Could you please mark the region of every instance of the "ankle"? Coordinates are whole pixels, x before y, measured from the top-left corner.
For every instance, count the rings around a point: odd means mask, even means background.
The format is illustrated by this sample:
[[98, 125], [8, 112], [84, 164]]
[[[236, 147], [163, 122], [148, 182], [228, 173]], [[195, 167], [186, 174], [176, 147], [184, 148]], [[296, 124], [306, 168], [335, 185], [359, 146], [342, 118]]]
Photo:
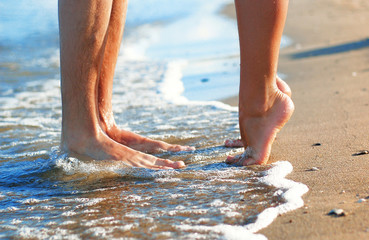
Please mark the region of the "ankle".
[[262, 116], [268, 112], [272, 107], [273, 106], [275, 101], [278, 97], [278, 91], [274, 92], [274, 93], [266, 95], [246, 94], [241, 95], [239, 99], [239, 110], [240, 114], [245, 115], [247, 115], [251, 117], [255, 117]]
[[100, 119], [99, 123], [102, 130], [103, 131], [107, 133], [108, 132], [114, 131], [114, 130], [116, 127], [116, 123], [114, 119], [113, 113], [110, 111], [106, 112], [101, 110], [99, 112], [99, 119]]
[[240, 116], [246, 117], [261, 117], [265, 116], [270, 112], [276, 107], [279, 109], [283, 109], [283, 114], [288, 115], [294, 111], [294, 105], [291, 98], [286, 94], [278, 90], [274, 94], [264, 100], [256, 99], [257, 100], [250, 99], [242, 101], [240, 97], [239, 112]]
[[100, 137], [102, 133], [100, 128], [98, 127], [95, 127], [91, 128], [86, 128], [74, 129], [68, 128], [70, 129], [62, 128], [61, 146], [63, 150], [75, 152], [79, 152], [83, 149], [84, 149], [89, 145], [90, 145], [94, 142], [98, 142]]

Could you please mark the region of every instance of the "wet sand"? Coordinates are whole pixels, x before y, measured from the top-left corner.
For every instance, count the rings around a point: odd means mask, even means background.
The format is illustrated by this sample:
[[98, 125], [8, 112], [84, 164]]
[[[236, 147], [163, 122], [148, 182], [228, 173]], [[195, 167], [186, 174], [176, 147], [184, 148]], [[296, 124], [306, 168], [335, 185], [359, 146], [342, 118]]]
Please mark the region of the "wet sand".
[[[307, 185], [311, 190], [304, 195], [305, 207], [279, 217], [269, 226], [260, 232], [271, 239], [369, 239], [369, 198], [359, 204], [358, 200], [369, 197], [369, 154], [354, 155], [363, 150], [369, 150], [369, 34], [368, 30], [369, 14], [369, 2], [365, 0], [332, 0], [320, 1], [301, 0], [291, 1], [284, 34], [292, 38], [294, 43], [290, 46], [281, 50], [279, 72], [288, 75], [285, 79], [291, 87], [296, 108], [295, 114], [278, 136], [274, 145], [270, 162], [289, 160], [294, 167], [294, 171], [288, 178]], [[334, 207], [345, 210], [346, 216], [336, 217], [327, 215]], [[232, 4], [224, 10], [227, 15], [234, 17], [234, 8]], [[223, 102], [236, 106], [238, 101], [237, 97], [226, 99]]]

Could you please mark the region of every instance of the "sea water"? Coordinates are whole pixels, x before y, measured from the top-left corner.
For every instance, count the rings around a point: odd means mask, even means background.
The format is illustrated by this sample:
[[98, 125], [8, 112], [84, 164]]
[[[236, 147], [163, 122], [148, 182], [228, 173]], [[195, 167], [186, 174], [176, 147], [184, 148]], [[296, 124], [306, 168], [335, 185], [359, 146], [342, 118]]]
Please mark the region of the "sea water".
[[303, 206], [301, 195], [307, 191], [306, 186], [284, 178], [292, 169], [291, 164], [285, 161], [267, 166], [237, 167], [224, 164], [227, 155], [241, 153], [243, 149], [230, 149], [223, 146], [224, 140], [238, 138], [239, 134], [237, 109], [215, 101], [236, 94], [238, 86], [239, 59], [236, 22], [218, 13], [228, 0], [184, 1], [158, 0], [131, 0], [129, 4], [125, 36], [119, 56], [116, 71], [113, 102], [116, 120], [120, 127], [152, 138], [180, 144], [195, 146], [197, 150], [191, 152], [159, 153], [159, 157], [184, 161], [188, 167], [178, 170], [155, 171], [128, 167], [119, 162], [91, 161], [74, 158], [59, 150], [61, 114], [57, 15], [57, 0], [18, 0], [16, 5], [11, 1], [0, 1], [0, 211], [0, 238], [39, 239], [113, 239], [117, 238], [136, 239], [266, 239], [262, 235], [254, 233], [268, 225], [280, 214]]

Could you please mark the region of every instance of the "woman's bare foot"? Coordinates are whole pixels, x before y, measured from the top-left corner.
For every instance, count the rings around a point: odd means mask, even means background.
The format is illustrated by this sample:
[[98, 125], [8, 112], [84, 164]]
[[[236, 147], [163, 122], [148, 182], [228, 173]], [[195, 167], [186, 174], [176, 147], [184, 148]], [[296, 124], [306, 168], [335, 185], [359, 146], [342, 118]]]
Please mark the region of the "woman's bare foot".
[[85, 136], [83, 133], [79, 134], [74, 133], [72, 137], [63, 136], [62, 146], [63, 150], [80, 155], [89, 157], [95, 160], [110, 160], [121, 161], [128, 165], [128, 166], [145, 168], [157, 170], [164, 169], [176, 169], [186, 167], [183, 161], [174, 162], [170, 160], [158, 158], [154, 156], [142, 153], [120, 144], [113, 140], [100, 130], [100, 131], [92, 136]]
[[229, 156], [226, 161], [229, 163], [241, 165], [266, 164], [270, 156], [271, 148], [277, 134], [290, 118], [294, 110], [294, 105], [289, 95], [284, 93], [278, 89], [276, 93], [270, 108], [264, 112], [256, 114], [247, 112], [240, 112], [240, 124], [241, 136], [243, 136], [243, 142], [244, 146], [247, 146], [244, 153], [233, 157]]
[[[292, 94], [291, 90], [287, 83], [278, 76], [277, 75], [276, 80], [277, 86], [280, 91], [287, 95], [291, 98]], [[224, 146], [226, 147], [233, 148], [239, 148], [244, 147], [244, 145], [241, 139], [228, 139], [224, 142]]]

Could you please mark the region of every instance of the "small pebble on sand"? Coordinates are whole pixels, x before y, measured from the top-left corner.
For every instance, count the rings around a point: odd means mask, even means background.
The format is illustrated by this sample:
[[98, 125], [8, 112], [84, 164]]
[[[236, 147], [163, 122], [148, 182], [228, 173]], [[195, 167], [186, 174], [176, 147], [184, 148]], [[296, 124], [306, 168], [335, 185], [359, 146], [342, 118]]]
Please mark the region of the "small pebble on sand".
[[364, 198], [360, 199], [357, 201], [359, 203], [366, 202], [366, 199], [362, 199]]
[[352, 156], [357, 156], [369, 154], [369, 151], [367, 150], [363, 150], [361, 151], [360, 151], [356, 153], [352, 154]]
[[317, 167], [313, 167], [307, 170], [305, 171], [318, 171], [321, 169]]
[[330, 215], [338, 217], [346, 216], [348, 214], [342, 209], [334, 208], [336, 209], [333, 209], [327, 214]]
[[321, 143], [315, 143], [313, 144], [311, 145], [313, 146], [321, 146]]

